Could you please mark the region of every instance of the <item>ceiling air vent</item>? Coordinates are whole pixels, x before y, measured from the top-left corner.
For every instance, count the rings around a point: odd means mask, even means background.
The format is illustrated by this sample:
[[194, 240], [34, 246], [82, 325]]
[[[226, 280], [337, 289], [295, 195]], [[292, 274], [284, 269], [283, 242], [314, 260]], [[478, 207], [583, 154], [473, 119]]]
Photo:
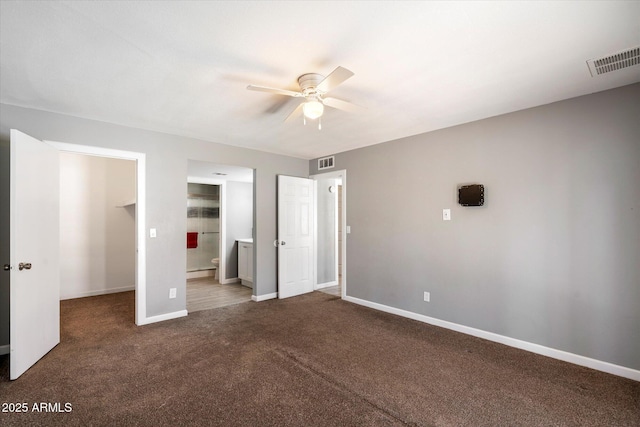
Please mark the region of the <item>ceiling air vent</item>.
[[334, 167], [335, 160], [335, 156], [329, 156], [331, 157], [327, 157], [319, 159], [318, 160], [318, 170], [329, 169]]
[[587, 64], [591, 73], [592, 77], [614, 71], [640, 64], [640, 47], [636, 47], [610, 55], [606, 57], [596, 59], [588, 60]]

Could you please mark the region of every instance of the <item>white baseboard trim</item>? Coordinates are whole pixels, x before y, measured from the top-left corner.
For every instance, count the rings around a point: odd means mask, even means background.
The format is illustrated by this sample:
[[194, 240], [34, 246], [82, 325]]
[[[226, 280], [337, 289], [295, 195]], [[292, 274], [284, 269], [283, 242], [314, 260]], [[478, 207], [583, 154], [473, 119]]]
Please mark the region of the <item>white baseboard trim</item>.
[[9, 354], [10, 352], [10, 345], [1, 345], [0, 348], [0, 355]]
[[255, 296], [257, 295], [252, 295], [251, 300], [252, 298], [252, 301], [258, 302], [271, 299], [275, 299], [278, 298], [278, 293], [276, 292], [274, 293], [273, 293], [261, 295]]
[[103, 295], [131, 291], [135, 290], [135, 284], [130, 286], [126, 286], [124, 287], [96, 290], [69, 294], [60, 296], [60, 300], [64, 300], [80, 298]]
[[470, 335], [549, 357], [589, 368], [638, 381], [640, 381], [640, 370], [633, 369], [598, 360], [556, 349], [551, 348], [509, 337], [438, 319], [412, 312], [365, 300], [349, 296], [345, 296], [343, 299], [349, 302], [419, 321]]
[[213, 269], [201, 270], [194, 271], [190, 272], [187, 272], [187, 280], [190, 279], [200, 278], [207, 277], [214, 277], [216, 269], [214, 267]]
[[337, 281], [331, 281], [333, 282], [328, 282], [320, 284], [316, 284], [315, 289], [313, 290], [317, 290], [338, 285], [340, 283]]
[[138, 325], [139, 326], [146, 325], [158, 322], [174, 319], [187, 316], [188, 314], [187, 310], [180, 310], [180, 311], [168, 313], [160, 315], [148, 317], [144, 318]]

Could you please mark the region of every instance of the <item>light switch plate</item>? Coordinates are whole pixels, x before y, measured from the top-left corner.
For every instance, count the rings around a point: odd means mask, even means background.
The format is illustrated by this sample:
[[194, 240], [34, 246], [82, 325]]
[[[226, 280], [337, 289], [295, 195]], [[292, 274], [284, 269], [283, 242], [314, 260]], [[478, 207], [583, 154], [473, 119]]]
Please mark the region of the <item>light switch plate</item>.
[[151, 228], [150, 231], [150, 238], [156, 238], [157, 234], [157, 232], [155, 228]]
[[170, 288], [169, 293], [169, 298], [172, 299], [176, 298], [177, 290], [177, 288]]
[[347, 234], [350, 234], [351, 232], [351, 227], [349, 226], [347, 226], [346, 229]]
[[443, 211], [442, 216], [444, 221], [448, 221], [451, 220], [451, 210], [449, 209], [443, 209]]

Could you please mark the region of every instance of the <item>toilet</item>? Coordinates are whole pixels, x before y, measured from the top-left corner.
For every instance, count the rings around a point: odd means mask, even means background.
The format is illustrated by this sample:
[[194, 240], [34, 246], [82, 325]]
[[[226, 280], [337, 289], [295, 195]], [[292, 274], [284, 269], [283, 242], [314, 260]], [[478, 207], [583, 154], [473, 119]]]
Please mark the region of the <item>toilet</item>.
[[214, 275], [215, 280], [219, 281], [219, 258], [213, 258], [211, 261], [211, 262], [214, 266], [216, 271], [215, 272], [215, 277]]

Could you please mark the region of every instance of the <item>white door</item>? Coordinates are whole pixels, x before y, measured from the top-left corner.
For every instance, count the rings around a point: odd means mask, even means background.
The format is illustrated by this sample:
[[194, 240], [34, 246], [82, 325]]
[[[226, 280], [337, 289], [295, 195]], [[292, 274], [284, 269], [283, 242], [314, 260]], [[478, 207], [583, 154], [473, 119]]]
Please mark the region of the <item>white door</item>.
[[314, 191], [315, 181], [310, 179], [278, 175], [278, 298], [285, 298], [306, 293], [313, 291], [314, 241]]
[[15, 380], [60, 342], [59, 287], [59, 151], [52, 146], [12, 129], [10, 144], [10, 349], [10, 379]]

